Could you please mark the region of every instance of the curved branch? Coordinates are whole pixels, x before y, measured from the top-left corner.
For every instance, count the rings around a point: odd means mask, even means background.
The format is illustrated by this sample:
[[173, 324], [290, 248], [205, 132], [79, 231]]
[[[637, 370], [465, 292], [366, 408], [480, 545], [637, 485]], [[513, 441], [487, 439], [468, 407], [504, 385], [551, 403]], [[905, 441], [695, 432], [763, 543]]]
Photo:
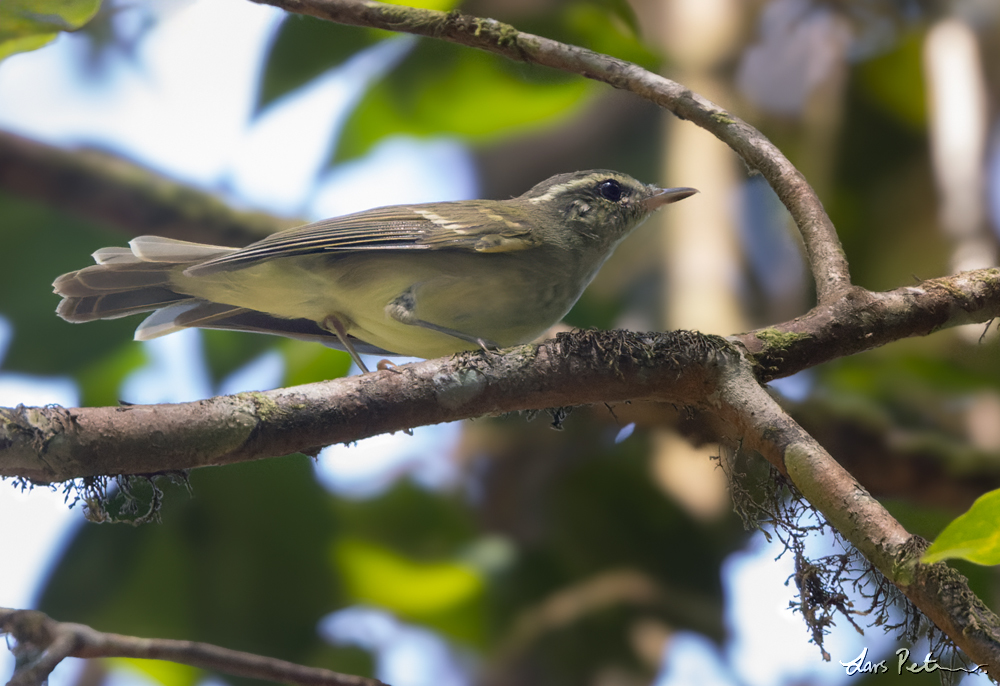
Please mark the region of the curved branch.
[[0, 131], [0, 189], [137, 235], [150, 233], [190, 241], [242, 246], [298, 222], [273, 217], [264, 213], [235, 210], [211, 194], [171, 180], [141, 166], [111, 154], [91, 149], [65, 149]]
[[943, 563], [928, 565], [918, 562], [928, 542], [910, 534], [842, 467], [808, 433], [792, 420], [759, 383], [746, 366], [732, 366], [719, 387], [719, 414], [734, 427], [743, 447], [757, 450], [786, 476], [812, 505], [873, 565], [995, 680], [1000, 676], [1000, 620], [969, 588], [966, 578]]
[[833, 302], [850, 286], [849, 268], [835, 229], [815, 192], [802, 175], [764, 135], [731, 113], [683, 86], [626, 61], [521, 31], [507, 24], [454, 12], [447, 13], [385, 4], [368, 0], [253, 0], [289, 11], [343, 24], [378, 28], [439, 39], [495, 53], [511, 59], [549, 67], [606, 83], [616, 88], [630, 91], [706, 129], [737, 152], [750, 170], [762, 174], [788, 209], [801, 233], [816, 285], [818, 301], [822, 304]]
[[8, 686], [40, 686], [59, 662], [67, 657], [90, 658], [115, 657], [166, 660], [199, 668], [238, 676], [304, 686], [382, 686], [382, 682], [375, 679], [343, 674], [324, 669], [307, 667], [273, 658], [224, 648], [200, 642], [164, 639], [151, 639], [101, 632], [82, 624], [58, 622], [37, 611], [0, 608], [0, 634], [7, 633], [17, 640], [16, 652], [26, 658], [20, 661]]

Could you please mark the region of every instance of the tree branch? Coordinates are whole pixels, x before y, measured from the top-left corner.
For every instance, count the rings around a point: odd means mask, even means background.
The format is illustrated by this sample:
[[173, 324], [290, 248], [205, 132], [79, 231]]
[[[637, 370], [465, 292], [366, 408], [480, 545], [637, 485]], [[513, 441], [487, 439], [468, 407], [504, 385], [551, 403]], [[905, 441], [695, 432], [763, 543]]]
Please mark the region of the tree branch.
[[749, 365], [730, 367], [719, 385], [719, 413], [733, 427], [742, 447], [757, 450], [787, 477], [810, 503], [880, 572], [899, 589], [976, 663], [982, 666], [995, 681], [1000, 676], [1000, 620], [969, 588], [966, 578], [943, 563], [927, 565], [918, 562], [928, 543], [910, 534], [842, 467], [805, 431], [784, 412], [750, 372]]
[[379, 680], [343, 674], [324, 669], [307, 667], [277, 659], [224, 648], [200, 642], [163, 639], [149, 639], [101, 632], [82, 624], [57, 622], [39, 611], [0, 608], [0, 634], [7, 633], [16, 639], [17, 645], [14, 649], [19, 657], [18, 664], [8, 686], [41, 686], [57, 664], [67, 657], [90, 658], [115, 657], [166, 660], [208, 670], [244, 677], [305, 686], [382, 686]]
[[606, 83], [616, 88], [630, 91], [706, 129], [738, 153], [749, 169], [762, 174], [788, 209], [802, 235], [821, 304], [833, 302], [850, 286], [849, 268], [835, 229], [815, 192], [803, 176], [771, 142], [752, 126], [712, 102], [680, 85], [629, 62], [518, 30], [510, 25], [453, 11], [449, 13], [384, 4], [368, 0], [253, 0], [292, 12], [343, 24], [378, 28], [439, 39], [498, 54], [510, 59], [549, 67]]
[[[314, 453], [321, 447], [418, 426], [504, 412], [643, 399], [714, 409], [709, 401], [714, 384], [716, 339], [688, 332], [650, 333], [588, 331], [562, 335], [538, 346], [521, 346], [500, 354], [467, 353], [361, 376], [260, 393], [249, 393], [171, 405], [65, 409], [60, 407], [0, 409], [0, 476], [19, 476], [42, 484], [98, 475], [139, 474], [224, 464], [297, 452]], [[900, 338], [1000, 316], [1000, 269], [963, 273], [884, 293], [864, 292], [788, 323], [733, 337], [748, 350], [759, 376], [774, 379], [842, 355], [871, 349]]]
[[0, 476], [20, 476], [36, 482], [57, 482], [85, 476], [150, 473], [224, 464], [298, 452], [313, 454], [324, 446], [418, 426], [497, 413], [636, 398], [653, 398], [680, 404], [696, 404], [712, 391], [716, 353], [729, 347], [723, 340], [685, 331], [656, 334], [590, 331], [560, 336], [539, 346], [523, 345], [503, 353], [468, 353], [348, 378], [259, 393], [246, 393], [180, 404], [67, 409], [56, 407], [0, 409]]
[[292, 226], [299, 222], [273, 217], [263, 213], [234, 210], [214, 195], [174, 181], [141, 166], [110, 154], [91, 149], [68, 150], [0, 131], [0, 189], [122, 230], [132, 235], [151, 234], [198, 242], [209, 242], [222, 245], [243, 246], [278, 230]]
[[735, 336], [748, 350], [759, 367], [758, 378], [764, 382], [791, 375], [824, 362], [876, 348], [907, 337], [924, 336], [944, 328], [988, 321], [1000, 316], [1000, 269], [991, 268], [931, 279], [887, 292], [872, 292], [856, 287], [849, 289], [839, 301], [818, 306], [796, 319]]

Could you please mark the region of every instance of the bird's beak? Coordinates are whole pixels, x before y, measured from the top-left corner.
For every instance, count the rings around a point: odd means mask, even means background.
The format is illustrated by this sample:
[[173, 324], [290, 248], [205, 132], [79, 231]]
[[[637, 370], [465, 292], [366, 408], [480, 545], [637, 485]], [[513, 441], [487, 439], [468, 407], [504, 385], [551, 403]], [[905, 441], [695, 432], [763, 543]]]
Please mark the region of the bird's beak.
[[697, 189], [686, 187], [660, 189], [657, 193], [644, 201], [644, 204], [647, 211], [651, 212], [667, 204], [679, 201], [699, 192]]

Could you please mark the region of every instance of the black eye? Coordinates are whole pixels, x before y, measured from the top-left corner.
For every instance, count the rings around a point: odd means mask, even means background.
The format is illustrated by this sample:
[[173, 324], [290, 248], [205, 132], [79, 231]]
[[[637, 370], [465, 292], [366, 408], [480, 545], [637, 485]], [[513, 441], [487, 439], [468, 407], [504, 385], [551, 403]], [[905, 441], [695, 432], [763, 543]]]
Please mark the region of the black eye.
[[609, 179], [599, 184], [598, 189], [599, 194], [608, 201], [615, 202], [619, 202], [622, 198], [624, 194], [624, 190], [622, 186], [617, 180]]

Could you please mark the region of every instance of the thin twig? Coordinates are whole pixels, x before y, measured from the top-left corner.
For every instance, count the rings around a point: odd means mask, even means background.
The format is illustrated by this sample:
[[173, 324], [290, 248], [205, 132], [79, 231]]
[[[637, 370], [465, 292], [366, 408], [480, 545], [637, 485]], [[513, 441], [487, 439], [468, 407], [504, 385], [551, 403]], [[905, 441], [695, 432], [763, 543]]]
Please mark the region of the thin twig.
[[224, 648], [206, 643], [165, 639], [152, 639], [101, 632], [82, 624], [57, 622], [40, 611], [0, 608], [0, 633], [10, 634], [17, 642], [16, 649], [21, 657], [8, 686], [40, 686], [59, 662], [67, 657], [90, 658], [114, 657], [165, 660], [225, 674], [304, 686], [379, 686], [383, 683], [375, 679], [343, 674], [324, 669], [308, 667], [269, 657]]

